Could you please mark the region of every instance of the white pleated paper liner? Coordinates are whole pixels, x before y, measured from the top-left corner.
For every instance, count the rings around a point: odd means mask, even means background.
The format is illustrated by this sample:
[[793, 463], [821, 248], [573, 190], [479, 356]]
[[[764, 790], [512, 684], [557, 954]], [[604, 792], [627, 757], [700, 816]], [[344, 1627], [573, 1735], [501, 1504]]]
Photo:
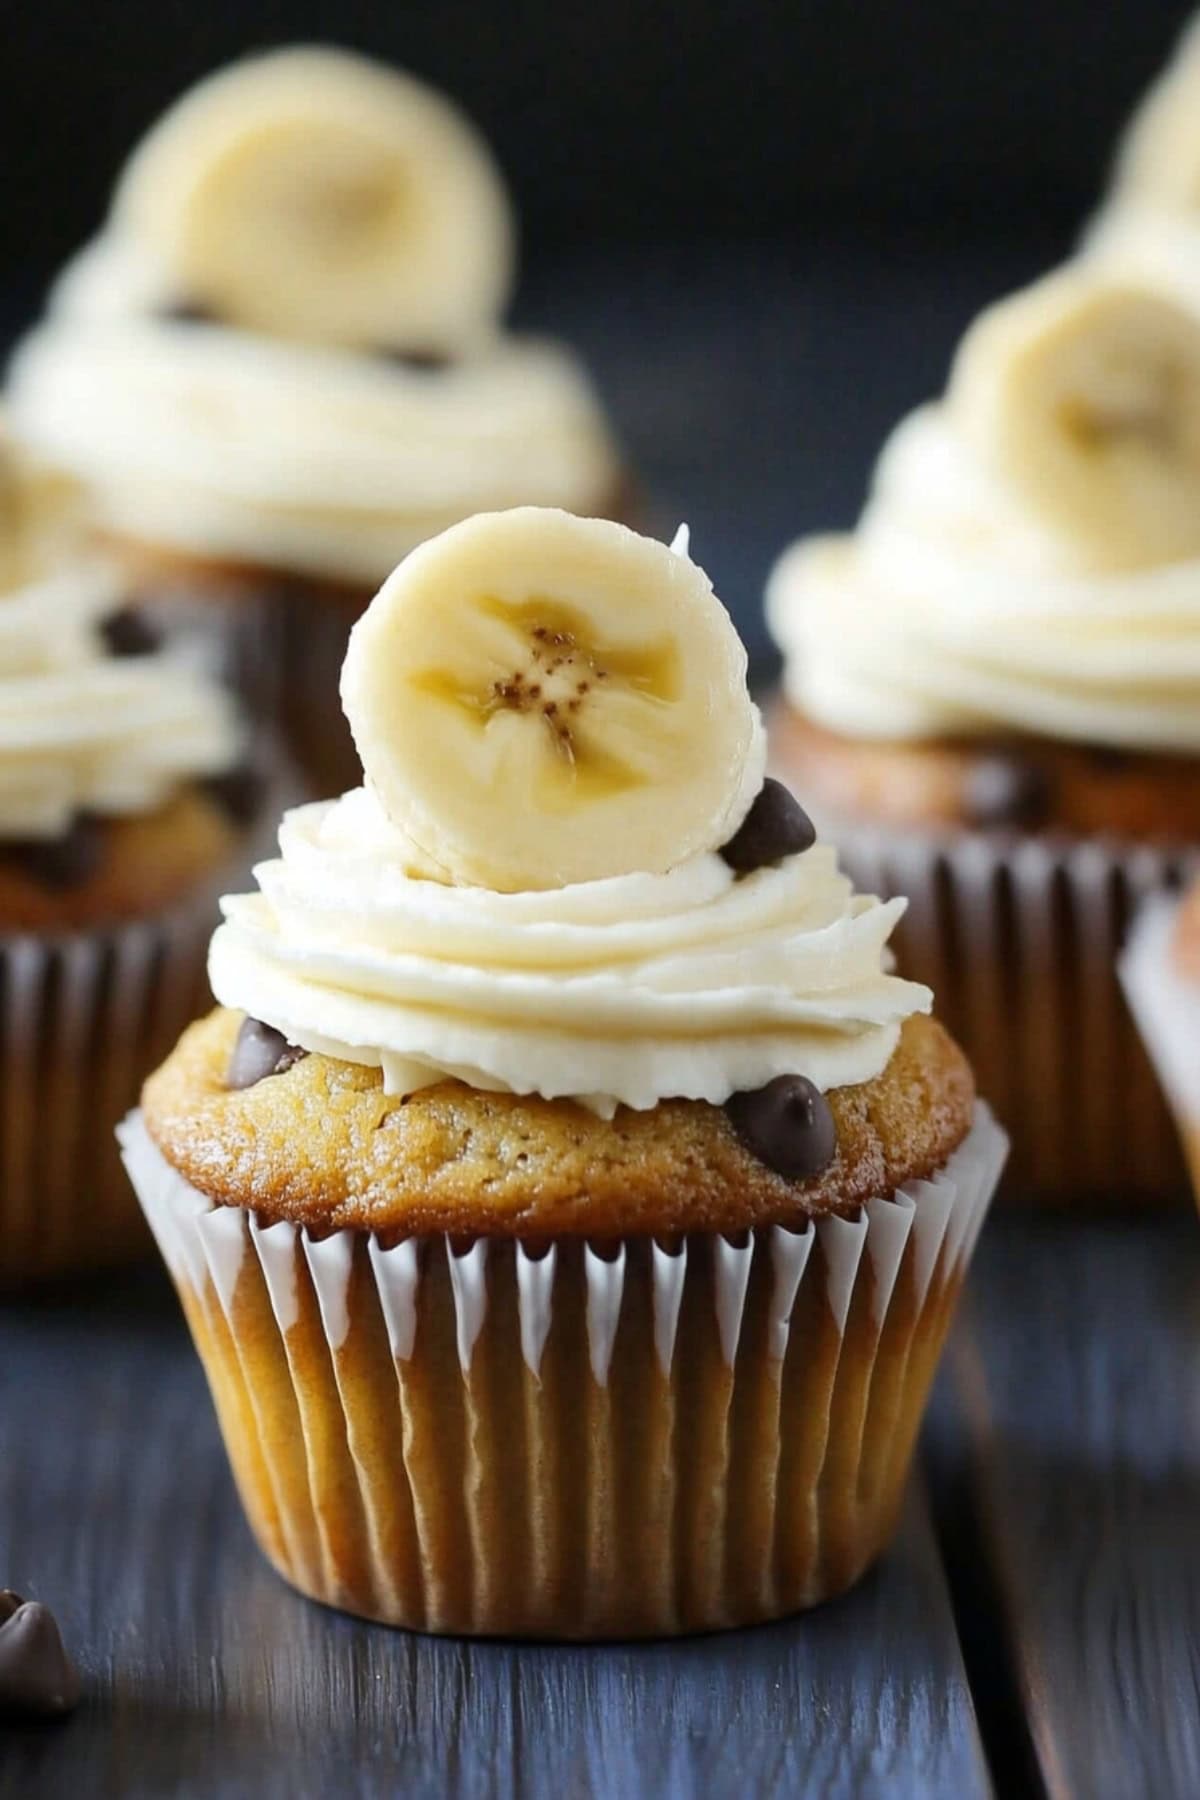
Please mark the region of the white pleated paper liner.
[[1012, 1134], [1013, 1150], [1004, 1192], [1016, 1200], [1053, 1205], [1167, 1205], [1187, 1194], [1187, 1180], [1176, 1132], [1121, 992], [1114, 968], [1131, 920], [1150, 897], [1171, 892], [1200, 861], [1200, 851], [1077, 839], [1042, 839], [969, 832], [932, 834], [831, 819], [827, 830], [857, 888], [884, 896], [904, 894], [910, 903], [894, 939], [900, 971], [932, 986], [938, 1015], [962, 1045], [995, 1112]]
[[1175, 960], [1173, 939], [1181, 903], [1162, 897], [1149, 902], [1140, 913], [1119, 964], [1120, 978], [1131, 1009], [1178, 1120], [1189, 1130], [1200, 1131], [1200, 982], [1188, 979]]
[[269, 1558], [306, 1594], [375, 1618], [428, 1630], [577, 1637], [654, 1634], [729, 1625], [790, 1612], [846, 1587], [879, 1552], [893, 1525], [936, 1357], [1008, 1147], [1004, 1134], [981, 1104], [970, 1134], [939, 1175], [872, 1201], [851, 1221], [830, 1215], [797, 1231], [776, 1227], [731, 1238], [699, 1233], [667, 1246], [643, 1237], [603, 1246], [561, 1237], [533, 1253], [512, 1239], [409, 1238], [392, 1243], [347, 1230], [319, 1239], [284, 1222], [262, 1227], [250, 1211], [214, 1205], [170, 1168], [135, 1113], [119, 1131], [128, 1172], [180, 1293], [207, 1371], [248, 1516]]
[[257, 818], [236, 852], [187, 896], [157, 916], [45, 937], [22, 933], [0, 937], [0, 1292], [42, 1279], [108, 1266], [147, 1254], [150, 1242], [113, 1144], [113, 1129], [137, 1098], [144, 1077], [170, 1050], [187, 1024], [210, 1004], [205, 965], [220, 894], [243, 883], [252, 864], [272, 852], [280, 807], [296, 799], [295, 777], [279, 768], [268, 783]]

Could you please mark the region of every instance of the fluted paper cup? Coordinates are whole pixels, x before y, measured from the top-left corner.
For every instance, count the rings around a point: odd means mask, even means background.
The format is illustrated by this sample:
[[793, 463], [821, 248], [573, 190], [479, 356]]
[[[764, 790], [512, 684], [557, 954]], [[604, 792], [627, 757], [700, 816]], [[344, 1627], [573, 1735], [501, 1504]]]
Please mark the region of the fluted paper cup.
[[347, 1230], [317, 1239], [285, 1222], [263, 1227], [249, 1211], [213, 1205], [170, 1168], [135, 1113], [120, 1130], [126, 1166], [173, 1277], [206, 1370], [245, 1510], [263, 1551], [283, 1576], [310, 1597], [374, 1619], [433, 1632], [578, 1638], [659, 1635], [737, 1625], [805, 1608], [849, 1586], [891, 1535], [933, 1369], [1006, 1149], [1006, 1138], [982, 1105], [968, 1138], [937, 1176], [868, 1203], [852, 1221], [829, 1216], [797, 1232], [776, 1227], [732, 1239], [704, 1233], [666, 1244], [640, 1237], [600, 1246], [565, 1237], [532, 1250], [513, 1239], [381, 1238]]
[[1186, 979], [1173, 956], [1173, 939], [1180, 902], [1158, 896], [1141, 910], [1119, 965], [1119, 974], [1132, 1012], [1151, 1057], [1176, 1120], [1191, 1167], [1197, 1198], [1200, 1202], [1200, 983]]
[[166, 1056], [187, 1024], [207, 1005], [206, 959], [220, 895], [239, 883], [253, 862], [272, 853], [280, 806], [296, 799], [295, 779], [280, 773], [264, 797], [257, 821], [238, 852], [190, 895], [158, 916], [47, 937], [19, 934], [0, 936], [0, 1293], [36, 1281], [129, 1261], [150, 1251], [150, 1240], [113, 1143], [113, 1128], [135, 1102], [146, 1073]]
[[1160, 1205], [1181, 1199], [1188, 1182], [1172, 1120], [1120, 990], [1114, 967], [1131, 920], [1146, 898], [1171, 891], [1200, 860], [1200, 851], [1067, 839], [1020, 839], [974, 832], [935, 834], [826, 819], [822, 822], [859, 890], [908, 897], [908, 909], [893, 939], [901, 972], [934, 988], [939, 1016], [969, 1055], [981, 1088], [1014, 1139], [1005, 1192], [1014, 1199], [1048, 1205]]

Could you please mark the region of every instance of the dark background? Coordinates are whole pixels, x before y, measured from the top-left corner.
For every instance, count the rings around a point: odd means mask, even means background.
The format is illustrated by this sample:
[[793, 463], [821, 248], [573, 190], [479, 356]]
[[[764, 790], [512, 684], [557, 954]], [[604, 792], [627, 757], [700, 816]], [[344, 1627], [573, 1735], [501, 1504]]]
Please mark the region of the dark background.
[[665, 531], [687, 515], [696, 549], [737, 617], [761, 671], [771, 668], [759, 602], [770, 559], [795, 532], [850, 522], [881, 437], [901, 412], [939, 387], [956, 338], [979, 306], [1062, 257], [1101, 191], [1120, 124], [1168, 54], [1189, 8], [1172, 0], [799, 0], [789, 4], [634, 5], [633, 0], [431, 0], [404, 5], [352, 0], [325, 6], [285, 0], [0, 0], [0, 340], [34, 309], [47, 276], [97, 225], [124, 152], [173, 95], [207, 70], [250, 48], [299, 39], [333, 40], [391, 58], [442, 86], [466, 106], [498, 150], [524, 225], [524, 272], [515, 321], [567, 335], [588, 357]]
[[171, 96], [210, 67], [246, 49], [298, 38], [332, 39], [398, 60], [456, 94], [490, 135], [516, 189], [534, 250], [567, 244], [583, 233], [623, 239], [857, 229], [894, 221], [937, 230], [1012, 231], [1029, 222], [1066, 230], [1094, 197], [1116, 126], [1165, 53], [1188, 9], [1163, 0], [793, 0], [793, 4], [664, 4], [430, 0], [418, 5], [342, 0], [335, 7], [292, 0], [2, 0], [0, 43], [0, 254], [39, 274], [93, 228], [124, 150]]

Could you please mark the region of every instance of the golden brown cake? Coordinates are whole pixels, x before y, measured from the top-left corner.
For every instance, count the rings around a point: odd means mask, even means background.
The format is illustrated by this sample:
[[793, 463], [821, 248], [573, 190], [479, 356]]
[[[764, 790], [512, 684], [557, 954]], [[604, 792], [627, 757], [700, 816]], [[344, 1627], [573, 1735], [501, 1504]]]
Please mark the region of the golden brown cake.
[[[793, 545], [772, 574], [767, 610], [784, 658], [783, 694], [772, 714], [772, 763], [838, 843], [858, 884], [910, 898], [896, 945], [905, 972], [936, 987], [945, 1022], [965, 1046], [982, 1086], [1015, 1130], [1008, 1193], [1028, 1203], [1119, 1207], [1170, 1202], [1186, 1189], [1175, 1133], [1112, 973], [1134, 911], [1149, 892], [1171, 890], [1200, 844], [1200, 475], [1176, 430], [1200, 385], [1200, 318], [1132, 272], [1084, 263], [1061, 270], [982, 314], [961, 344], [944, 397], [902, 421], [881, 452], [869, 500], [855, 533]], [[1156, 371], [1175, 370], [1169, 395]]]
[[531, 507], [471, 519], [409, 555], [354, 629], [341, 691], [367, 779], [363, 788], [285, 816], [278, 860], [258, 867], [259, 892], [227, 897], [208, 965], [219, 1007], [184, 1033], [121, 1132], [127, 1166], [175, 1281], [205, 1366], [249, 1520], [272, 1563], [305, 1593], [370, 1617], [435, 1631], [587, 1638], [672, 1633], [770, 1618], [835, 1594], [865, 1569], [892, 1531], [932, 1370], [1006, 1147], [960, 1051], [929, 1014], [929, 992], [888, 972], [885, 941], [902, 908], [855, 894], [793, 797], [764, 775], [765, 740], [736, 633], [680, 535], [669, 549], [614, 524]]

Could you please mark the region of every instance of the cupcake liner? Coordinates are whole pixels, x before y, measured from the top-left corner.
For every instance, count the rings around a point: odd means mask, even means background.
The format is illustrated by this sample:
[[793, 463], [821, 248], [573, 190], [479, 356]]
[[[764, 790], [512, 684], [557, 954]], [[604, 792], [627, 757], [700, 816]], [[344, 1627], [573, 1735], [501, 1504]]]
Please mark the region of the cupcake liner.
[[807, 1607], [852, 1583], [887, 1541], [896, 1516], [927, 1391], [955, 1299], [1006, 1153], [1006, 1138], [982, 1104], [967, 1139], [938, 1175], [869, 1202], [857, 1215], [727, 1237], [699, 1233], [664, 1244], [643, 1236], [601, 1244], [566, 1237], [532, 1247], [511, 1239], [416, 1237], [393, 1242], [347, 1229], [319, 1239], [285, 1222], [262, 1226], [250, 1211], [214, 1205], [170, 1167], [134, 1113], [119, 1131], [127, 1169], [180, 1294], [212, 1391], [244, 1506], [263, 1550], [283, 1576], [313, 1598], [378, 1620], [430, 1631], [579, 1638], [653, 1635], [736, 1625]]
[[1192, 1166], [1194, 1181], [1200, 1198], [1200, 985], [1187, 981], [1175, 964], [1172, 939], [1178, 915], [1178, 902], [1160, 896], [1148, 902], [1139, 915], [1117, 969], [1125, 995], [1179, 1125]]
[[1186, 1190], [1186, 1176], [1175, 1131], [1154, 1074], [1128, 1013], [1114, 968], [1131, 919], [1147, 897], [1174, 889], [1200, 859], [1196, 850], [1065, 839], [1019, 839], [969, 832], [943, 835], [884, 829], [835, 820], [827, 822], [849, 876], [862, 891], [906, 895], [910, 904], [894, 938], [900, 970], [934, 988], [939, 1016], [964, 1047], [997, 1114], [1014, 1136], [1005, 1194], [1040, 1204], [1153, 1205], [1178, 1200]]
[[265, 797], [258, 822], [234, 861], [227, 862], [188, 897], [159, 916], [43, 938], [21, 933], [0, 937], [0, 1290], [146, 1255], [151, 1245], [112, 1141], [113, 1127], [136, 1100], [145, 1073], [167, 1054], [186, 1025], [210, 1003], [206, 974], [207, 948], [216, 918], [216, 902], [254, 861], [271, 852], [280, 804], [294, 797], [294, 785], [282, 774]]

